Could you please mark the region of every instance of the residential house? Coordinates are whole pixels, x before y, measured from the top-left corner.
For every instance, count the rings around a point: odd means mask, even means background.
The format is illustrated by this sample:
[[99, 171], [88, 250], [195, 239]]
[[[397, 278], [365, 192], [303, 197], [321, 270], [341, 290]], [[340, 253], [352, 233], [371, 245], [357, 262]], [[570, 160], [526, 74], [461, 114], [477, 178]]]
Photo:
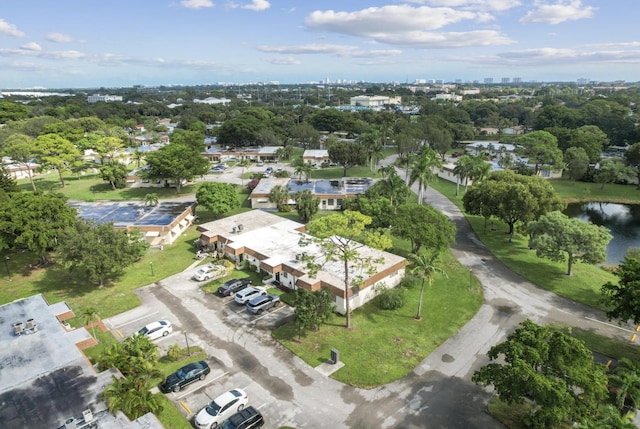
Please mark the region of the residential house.
[[[324, 286], [328, 287], [335, 298], [336, 310], [343, 315], [346, 310], [345, 299], [345, 273], [343, 264], [337, 261], [326, 260], [322, 249], [314, 244], [303, 246], [300, 242], [301, 238], [306, 237], [304, 225], [261, 210], [255, 210], [200, 225], [200, 241], [202, 245], [216, 251], [235, 262], [238, 266], [245, 265], [251, 269], [264, 274], [265, 284], [274, 284], [286, 290], [294, 290], [301, 288], [314, 292]], [[349, 269], [349, 279], [360, 279], [356, 287], [352, 287], [348, 294], [351, 309], [357, 308], [374, 298], [382, 287], [396, 287], [404, 276], [406, 261], [403, 257], [362, 245], [357, 250], [359, 257], [373, 260], [373, 270], [362, 269], [352, 265]], [[312, 276], [307, 267], [306, 259], [312, 259], [322, 267]]]

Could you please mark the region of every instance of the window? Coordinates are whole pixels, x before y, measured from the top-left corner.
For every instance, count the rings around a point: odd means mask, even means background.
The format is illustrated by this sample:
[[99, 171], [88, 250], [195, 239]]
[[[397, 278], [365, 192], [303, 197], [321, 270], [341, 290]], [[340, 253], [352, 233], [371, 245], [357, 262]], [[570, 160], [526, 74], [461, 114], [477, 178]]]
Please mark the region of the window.
[[331, 206], [335, 205], [334, 204], [334, 199], [328, 199], [327, 204]]
[[283, 271], [282, 273], [281, 271], [281, 277], [286, 278], [288, 277], [288, 274], [287, 273]]

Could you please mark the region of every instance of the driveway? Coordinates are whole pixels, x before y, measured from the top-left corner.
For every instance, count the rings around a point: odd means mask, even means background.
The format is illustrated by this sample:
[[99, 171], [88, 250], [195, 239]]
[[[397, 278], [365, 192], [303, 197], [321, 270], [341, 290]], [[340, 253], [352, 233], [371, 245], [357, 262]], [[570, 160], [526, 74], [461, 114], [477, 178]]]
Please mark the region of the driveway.
[[183, 346], [182, 338], [203, 348], [209, 355], [214, 375], [201, 385], [195, 384], [177, 397], [193, 413], [223, 391], [236, 387], [244, 388], [249, 396], [249, 403], [259, 408], [266, 417], [267, 427], [292, 426], [300, 429], [321, 427], [344, 428], [502, 428], [500, 424], [487, 414], [485, 407], [492, 393], [473, 384], [470, 379], [474, 371], [488, 362], [486, 354], [490, 347], [502, 341], [522, 320], [529, 318], [538, 323], [562, 322], [626, 340], [634, 331], [632, 326], [619, 327], [608, 322], [603, 313], [569, 301], [539, 288], [513, 273], [491, 255], [475, 236], [458, 207], [429, 187], [425, 200], [448, 215], [459, 227], [452, 252], [482, 284], [485, 300], [478, 313], [457, 333], [438, 348], [403, 379], [371, 390], [360, 389], [344, 385], [326, 376], [324, 371], [313, 368], [285, 349], [271, 337], [271, 329], [291, 315], [292, 309], [283, 307], [274, 315], [257, 320], [242, 313], [234, 304], [202, 292], [198, 284], [189, 279], [195, 269], [190, 269], [137, 291], [144, 303], [141, 307], [110, 319], [107, 324], [114, 326], [136, 318], [147, 317], [145, 311], [155, 311], [154, 317], [169, 319], [182, 337], [175, 340]]

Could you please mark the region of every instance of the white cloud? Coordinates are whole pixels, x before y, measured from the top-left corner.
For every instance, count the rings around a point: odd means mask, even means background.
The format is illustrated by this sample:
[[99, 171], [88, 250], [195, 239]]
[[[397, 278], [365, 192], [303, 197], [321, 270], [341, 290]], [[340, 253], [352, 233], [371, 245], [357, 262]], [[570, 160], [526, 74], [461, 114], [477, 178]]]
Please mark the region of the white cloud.
[[457, 7], [477, 10], [481, 10], [504, 11], [521, 5], [523, 3], [519, 0], [404, 0], [408, 3], [425, 4], [441, 7]]
[[282, 46], [259, 46], [257, 49], [262, 52], [284, 54], [302, 55], [307, 54], [322, 54], [333, 55], [341, 57], [366, 58], [384, 56], [398, 55], [403, 52], [399, 50], [364, 50], [356, 46], [350, 45], [320, 44], [310, 44], [306, 45]]
[[184, 7], [192, 9], [209, 8], [214, 6], [214, 3], [210, 0], [181, 0], [180, 4]]
[[70, 36], [65, 34], [59, 33], [48, 33], [46, 36], [46, 40], [56, 43], [65, 43], [74, 41], [74, 39]]
[[275, 57], [271, 58], [267, 58], [264, 60], [271, 64], [276, 65], [298, 65], [302, 63], [298, 60], [297, 60], [292, 57]]
[[25, 37], [26, 35], [25, 33], [17, 29], [18, 28], [14, 25], [9, 23], [2, 19], [0, 19], [0, 34], [3, 34], [14, 37]]
[[386, 32], [400, 33], [413, 30], [433, 30], [465, 20], [473, 20], [479, 16], [475, 12], [458, 10], [447, 8], [413, 7], [408, 5], [373, 7], [353, 12], [315, 11], [305, 18], [305, 23], [308, 28], [315, 31], [326, 31], [357, 36], [367, 36], [382, 29]]
[[383, 34], [372, 36], [381, 43], [426, 49], [455, 48], [481, 46], [486, 46], [505, 45], [515, 43], [514, 41], [498, 32], [491, 30], [478, 30], [480, 31], [460, 32], [423, 32], [417, 31], [400, 34]]
[[43, 49], [42, 48], [38, 43], [32, 42], [30, 42], [21, 46], [20, 45], [20, 49], [30, 51], [40, 51]]
[[[430, 49], [459, 47], [501, 45], [515, 43], [511, 39], [497, 31], [491, 30], [481, 30], [465, 32], [437, 32], [429, 31], [440, 29], [445, 26], [467, 20], [473, 20], [482, 23], [493, 20], [493, 16], [484, 11], [455, 10], [450, 8], [415, 7], [407, 5], [373, 7], [353, 12], [315, 11], [306, 17], [305, 22], [308, 28], [315, 31], [323, 31], [362, 37], [368, 37], [379, 43]], [[466, 2], [458, 0], [457, 4]]]
[[271, 5], [269, 1], [265, 0], [251, 0], [253, 1], [249, 4], [244, 5], [240, 6], [242, 9], [246, 9], [256, 11], [262, 11], [268, 9]]
[[452, 60], [477, 64], [488, 65], [535, 67], [554, 66], [574, 66], [600, 64], [598, 65], [615, 64], [640, 64], [640, 50], [594, 50], [587, 47], [580, 49], [567, 49], [546, 47], [542, 48], [504, 52], [491, 56], [463, 57], [447, 57], [448, 60]]
[[546, 2], [540, 1], [535, 2], [536, 9], [528, 12], [527, 15], [521, 18], [519, 22], [526, 23], [539, 23], [558, 24], [566, 21], [590, 18], [592, 17], [596, 8], [589, 6], [583, 6], [581, 0], [556, 0], [555, 4], [550, 4]]

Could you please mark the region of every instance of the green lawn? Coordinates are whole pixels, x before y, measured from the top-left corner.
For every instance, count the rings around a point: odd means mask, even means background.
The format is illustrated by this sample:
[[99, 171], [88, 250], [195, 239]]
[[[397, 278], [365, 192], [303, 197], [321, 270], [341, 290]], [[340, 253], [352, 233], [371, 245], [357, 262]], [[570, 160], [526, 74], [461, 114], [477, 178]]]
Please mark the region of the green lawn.
[[[495, 219], [496, 230], [492, 231], [483, 218], [478, 216], [466, 216], [477, 236], [497, 258], [503, 262], [511, 269], [538, 286], [570, 299], [596, 308], [603, 309], [600, 291], [602, 285], [609, 281], [616, 283], [618, 277], [599, 267], [580, 263], [573, 266], [572, 276], [567, 276], [567, 262], [558, 263], [537, 257], [528, 247], [528, 237], [516, 233], [511, 243], [507, 234], [508, 229], [507, 225]], [[431, 185], [437, 190], [441, 192], [462, 209], [462, 188], [460, 197], [455, 196], [455, 184], [444, 180], [439, 180]]]
[[600, 184], [580, 182], [563, 179], [557, 179], [549, 181], [559, 195], [568, 202], [595, 201], [618, 203], [640, 203], [640, 191], [633, 185], [606, 184], [603, 188]]
[[407, 305], [396, 311], [381, 310], [372, 302], [352, 312], [352, 330], [344, 329], [344, 318], [336, 314], [316, 332], [310, 332], [300, 340], [292, 324], [284, 325], [273, 332], [274, 337], [313, 367], [329, 360], [331, 348], [337, 349], [345, 366], [331, 376], [335, 379], [354, 386], [370, 388], [396, 380], [407, 375], [420, 362], [447, 339], [457, 332], [478, 310], [482, 302], [482, 293], [473, 278], [473, 289], [469, 291], [469, 273], [448, 253], [443, 259], [442, 266], [448, 274], [448, 278], [436, 277], [431, 288], [425, 286], [422, 315], [422, 320], [416, 321], [419, 284], [406, 291]]

